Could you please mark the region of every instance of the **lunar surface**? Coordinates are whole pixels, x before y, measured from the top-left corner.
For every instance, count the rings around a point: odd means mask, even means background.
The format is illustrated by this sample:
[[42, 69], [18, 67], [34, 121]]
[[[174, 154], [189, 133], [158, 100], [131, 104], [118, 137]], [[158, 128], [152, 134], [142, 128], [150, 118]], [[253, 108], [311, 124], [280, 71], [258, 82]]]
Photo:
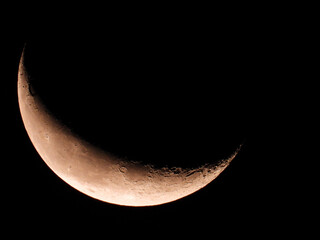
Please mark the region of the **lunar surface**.
[[212, 181], [227, 167], [237, 154], [240, 147], [232, 154], [228, 157], [217, 162], [213, 163], [202, 164], [201, 166], [189, 168], [175, 167], [155, 167], [154, 165], [117, 157], [93, 145], [81, 138], [63, 123], [56, 118], [54, 114], [50, 112], [41, 99], [33, 89], [26, 69], [24, 65], [24, 54], [22, 54], [19, 67], [18, 80], [18, 97], [20, 110], [24, 125], [29, 136], [35, 148], [44, 161], [52, 170], [58, 176], [72, 187], [89, 196], [99, 200], [114, 204], [130, 206], [149, 206], [162, 204], [177, 200], [191, 194], [204, 187]]

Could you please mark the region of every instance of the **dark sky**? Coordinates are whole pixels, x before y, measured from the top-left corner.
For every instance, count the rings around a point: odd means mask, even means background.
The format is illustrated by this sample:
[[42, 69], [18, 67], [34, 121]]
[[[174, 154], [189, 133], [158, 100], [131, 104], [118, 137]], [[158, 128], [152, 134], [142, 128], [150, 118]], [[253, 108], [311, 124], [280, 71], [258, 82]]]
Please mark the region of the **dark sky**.
[[[273, 154], [277, 151], [273, 143], [275, 138], [273, 125], [275, 118], [270, 106], [272, 99], [270, 80], [276, 73], [271, 51], [274, 46], [255, 29], [239, 30], [237, 35], [216, 34], [202, 35], [189, 29], [178, 31], [149, 31], [150, 25], [135, 31], [130, 28], [125, 34], [110, 30], [107, 36], [89, 28], [78, 27], [71, 31], [49, 30], [37, 30], [35, 36], [27, 26], [23, 29], [20, 25], [20, 32], [8, 34], [2, 47], [1, 59], [4, 73], [1, 78], [4, 113], [1, 118], [4, 122], [2, 131], [4, 136], [3, 181], [6, 217], [9, 221], [27, 223], [32, 218], [36, 224], [57, 224], [58, 217], [63, 224], [72, 223], [91, 224], [100, 229], [116, 226], [131, 227], [138, 232], [146, 227], [163, 231], [170, 229], [186, 232], [202, 228], [205, 232], [231, 234], [226, 232], [230, 228], [244, 235], [252, 229], [259, 229], [264, 233], [269, 228], [278, 228], [279, 220], [271, 222], [265, 220], [274, 217], [274, 207], [285, 205], [279, 196], [278, 189], [273, 189], [271, 183], [279, 159]], [[159, 151], [158, 144], [151, 145], [144, 138], [154, 138], [155, 143], [170, 135], [170, 142], [163, 150], [173, 154], [187, 146], [194, 150], [192, 158], [199, 156], [208, 158], [212, 152], [215, 158], [222, 156], [239, 143], [243, 143], [243, 147], [231, 164], [218, 178], [201, 190], [183, 199], [164, 205], [142, 208], [123, 207], [101, 202], [82, 194], [59, 179], [43, 162], [30, 141], [24, 128], [18, 106], [16, 89], [18, 61], [25, 42], [30, 45], [30, 56], [40, 56], [33, 63], [32, 72], [39, 91], [58, 115], [88, 138], [97, 139], [96, 145], [103, 144], [100, 136], [91, 134], [100, 130], [118, 128], [121, 135], [130, 136], [137, 134], [147, 137], [136, 140], [141, 144], [149, 144], [149, 149]], [[129, 140], [121, 145], [113, 144], [112, 151], [135, 158], [144, 157], [151, 153], [138, 151]], [[158, 129], [156, 120], [141, 122], [149, 114], [153, 114], [155, 120], [161, 106], [177, 119], [174, 123], [167, 119], [165, 127]], [[105, 111], [112, 111], [119, 119], [114, 120], [112, 127], [106, 126], [104, 116]], [[185, 141], [183, 124], [195, 126], [201, 134], [192, 127], [187, 128], [197, 141]], [[129, 126], [122, 123], [119, 116], [138, 119]], [[191, 109], [195, 117], [185, 122], [185, 113]], [[165, 102], [156, 102], [164, 93], [167, 97]], [[138, 124], [140, 129], [137, 133], [130, 126]], [[91, 126], [90, 131], [85, 128], [81, 128], [76, 125]], [[114, 132], [115, 139], [119, 132]], [[193, 164], [191, 159], [186, 164]]]

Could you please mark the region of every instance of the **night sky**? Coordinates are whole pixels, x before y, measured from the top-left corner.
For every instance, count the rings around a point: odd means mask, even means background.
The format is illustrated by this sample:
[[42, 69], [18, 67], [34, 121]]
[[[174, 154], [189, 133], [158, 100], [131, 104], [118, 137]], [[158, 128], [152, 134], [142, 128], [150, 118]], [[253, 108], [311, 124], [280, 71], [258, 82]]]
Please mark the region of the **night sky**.
[[[273, 189], [271, 184], [278, 160], [273, 154], [277, 151], [271, 140], [276, 138], [272, 125], [275, 119], [270, 110], [273, 95], [270, 91], [270, 79], [276, 72], [272, 58], [273, 45], [255, 27], [246, 29], [236, 27], [231, 35], [220, 31], [203, 34], [204, 30], [197, 28], [181, 28], [169, 27], [162, 29], [150, 23], [138, 28], [132, 23], [126, 25], [127, 31], [120, 31], [114, 26], [103, 32], [91, 27], [75, 26], [71, 29], [52, 23], [45, 28], [30, 29], [29, 25], [19, 27], [19, 32], [10, 31], [2, 45], [2, 92], [4, 112], [1, 118], [4, 122], [2, 131], [4, 153], [2, 173], [4, 207], [6, 219], [14, 224], [24, 224], [34, 220], [36, 225], [77, 223], [109, 229], [115, 226], [132, 227], [138, 232], [144, 228], [157, 229], [162, 233], [168, 229], [185, 233], [202, 227], [206, 233], [231, 234], [228, 228], [245, 236], [252, 228], [264, 233], [279, 227], [281, 212], [276, 221], [266, 222], [267, 218], [274, 217], [274, 205], [281, 208], [284, 204], [279, 196], [279, 189]], [[154, 164], [191, 166], [207, 159], [216, 159], [225, 156], [242, 143], [242, 149], [226, 170], [216, 179], [204, 188], [189, 196], [171, 203], [152, 207], [135, 208], [113, 205], [93, 199], [72, 188], [53, 173], [37, 153], [25, 131], [19, 110], [16, 85], [19, 58], [25, 43], [29, 46], [30, 72], [38, 92], [53, 112], [80, 134], [100, 146], [106, 146], [117, 155], [147, 161], [150, 155], [154, 156]], [[103, 132], [108, 131], [113, 140], [105, 139]], [[190, 150], [190, 154], [184, 153], [186, 148]], [[56, 223], [58, 217], [62, 222]], [[184, 160], [178, 158], [182, 155]]]

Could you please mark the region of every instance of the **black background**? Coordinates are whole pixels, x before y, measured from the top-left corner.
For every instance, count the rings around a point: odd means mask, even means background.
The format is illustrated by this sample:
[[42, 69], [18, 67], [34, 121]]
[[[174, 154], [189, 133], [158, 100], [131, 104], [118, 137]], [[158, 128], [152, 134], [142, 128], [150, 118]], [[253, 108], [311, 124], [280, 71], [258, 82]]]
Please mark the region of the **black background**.
[[[201, 228], [204, 234], [224, 236], [235, 233], [241, 235], [267, 234], [282, 227], [282, 220], [288, 213], [286, 205], [281, 196], [285, 190], [280, 183], [273, 180], [277, 173], [277, 168], [284, 160], [276, 156], [282, 136], [274, 129], [278, 127], [278, 108], [273, 107], [281, 88], [278, 80], [282, 78], [281, 43], [278, 29], [271, 29], [266, 20], [253, 21], [249, 18], [218, 21], [210, 18], [194, 21], [158, 22], [121, 18], [116, 21], [100, 18], [96, 23], [81, 15], [69, 21], [23, 21], [28, 14], [24, 13], [20, 21], [10, 25], [9, 30], [5, 35], [1, 58], [3, 62], [2, 88], [3, 106], [3, 135], [6, 140], [2, 170], [6, 216], [9, 226], [26, 226], [29, 222], [53, 231], [58, 228], [80, 233], [86, 229], [90, 234], [99, 231], [109, 234], [130, 234], [146, 235], [146, 229], [154, 230], [155, 238], [159, 234], [169, 237], [171, 230], [175, 236], [197, 233]], [[215, 158], [223, 156], [243, 142], [243, 147], [232, 163], [217, 179], [201, 190], [183, 199], [160, 206], [136, 208], [113, 205], [90, 198], [67, 185], [50, 170], [37, 153], [29, 139], [23, 125], [19, 110], [16, 89], [18, 62], [25, 43], [30, 47], [30, 71], [35, 83], [35, 91], [39, 93], [58, 116], [88, 138], [95, 140], [97, 145], [107, 144], [98, 130], [110, 131], [116, 142], [109, 150], [118, 154], [146, 160], [151, 155], [155, 157], [156, 164], [169, 164], [177, 158], [186, 145], [194, 154], [185, 164], [192, 165], [196, 156], [207, 158], [213, 153]], [[174, 116], [175, 124], [165, 118], [166, 125], [161, 130], [157, 126], [157, 110], [165, 105], [170, 116]], [[185, 117], [189, 111], [190, 97], [199, 101], [192, 109], [194, 117], [185, 122]], [[109, 119], [113, 127], [105, 126], [105, 113], [110, 111], [118, 118]], [[163, 151], [175, 155], [174, 159], [161, 163]], [[190, 129], [190, 135], [198, 141], [186, 141], [185, 128]], [[200, 129], [201, 135], [194, 128], [182, 126], [191, 122]], [[156, 102], [165, 93], [167, 102]], [[138, 118], [128, 127], [126, 119]], [[118, 135], [128, 136], [128, 140], [116, 139]], [[160, 143], [169, 136], [168, 143], [163, 147]], [[150, 114], [155, 115], [149, 120], [143, 120]], [[177, 159], [173, 164], [184, 164]], [[146, 145], [150, 151], [143, 151]], [[137, 134], [142, 137], [132, 139]], [[161, 56], [155, 59], [154, 54]]]

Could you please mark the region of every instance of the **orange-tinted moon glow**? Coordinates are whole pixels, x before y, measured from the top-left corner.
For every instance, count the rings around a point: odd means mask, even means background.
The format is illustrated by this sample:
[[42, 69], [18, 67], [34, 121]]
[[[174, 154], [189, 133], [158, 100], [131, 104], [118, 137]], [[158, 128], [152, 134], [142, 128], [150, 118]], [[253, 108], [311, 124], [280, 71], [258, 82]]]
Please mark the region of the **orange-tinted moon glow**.
[[38, 96], [33, 94], [30, 90], [31, 86], [28, 78], [28, 74], [24, 66], [24, 58], [22, 53], [19, 67], [18, 82], [18, 97], [20, 110], [24, 125], [29, 136], [34, 146], [39, 154], [45, 162], [60, 178], [73, 187], [83, 193], [96, 199], [110, 203], [121, 205], [134, 206], [145, 206], [158, 205], [177, 200], [195, 192], [205, 186], [217, 177], [230, 163], [237, 153], [237, 151], [227, 158], [220, 161], [214, 164], [205, 164], [197, 168], [156, 168], [150, 164], [145, 164], [117, 158], [81, 139], [51, 114]]

